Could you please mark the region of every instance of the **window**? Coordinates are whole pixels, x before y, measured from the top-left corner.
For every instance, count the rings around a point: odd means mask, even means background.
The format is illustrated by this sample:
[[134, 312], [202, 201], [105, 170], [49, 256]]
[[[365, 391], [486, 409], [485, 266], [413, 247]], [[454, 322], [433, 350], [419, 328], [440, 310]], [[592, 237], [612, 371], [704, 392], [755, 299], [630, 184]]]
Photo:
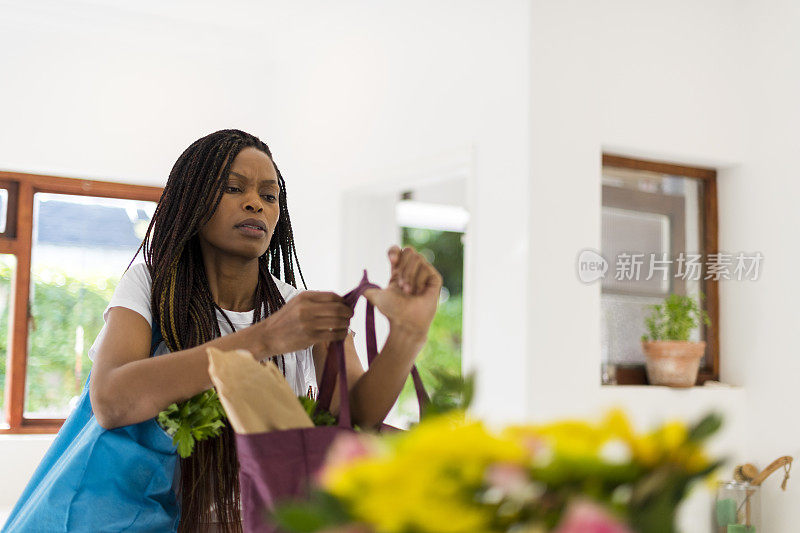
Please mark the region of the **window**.
[[12, 293], [12, 289], [14, 282], [16, 267], [15, 255], [7, 254], [0, 254], [0, 428], [6, 422], [4, 417], [5, 393], [6, 389], [5, 384], [5, 379], [8, 359], [9, 323], [11, 309]]
[[[719, 377], [718, 293], [717, 280], [705, 279], [707, 258], [717, 253], [716, 170], [690, 167], [604, 155], [602, 178], [602, 255], [609, 263], [609, 270], [602, 282], [601, 310], [602, 330], [602, 359], [604, 368], [614, 367], [618, 384], [642, 384], [646, 381], [640, 338], [645, 332], [644, 319], [649, 313], [649, 306], [658, 303], [671, 293], [694, 296], [703, 293], [702, 305], [712, 319], [711, 327], [702, 326], [690, 340], [705, 340], [707, 344], [698, 379], [699, 383]], [[700, 255], [699, 270], [689, 276], [683, 267], [687, 258]], [[633, 272], [631, 266], [638, 262], [641, 270]], [[609, 372], [603, 371], [604, 383], [608, 382]], [[627, 267], [627, 276], [619, 273]]]
[[[103, 325], [102, 312], [110, 299], [120, 277], [140, 245], [157, 203], [123, 199], [43, 193], [34, 193], [33, 240], [31, 255], [31, 288], [25, 404], [25, 418], [65, 418], [80, 395], [92, 364], [87, 355], [88, 349]], [[144, 260], [140, 253], [136, 262]]]
[[162, 188], [14, 173], [0, 172], [0, 185], [6, 193], [0, 192], [6, 227], [0, 234], [0, 348], [0, 374], [4, 395], [0, 420], [0, 433], [56, 433], [84, 387], [90, 368], [87, 352], [103, 323], [102, 314], [121, 276], [140, 244], [161, 194]]
[[[464, 252], [464, 238], [469, 215], [462, 206], [416, 200], [432, 196], [432, 187], [404, 193], [396, 208], [397, 221], [401, 231], [401, 246], [411, 246], [424, 256], [443, 276], [443, 285], [436, 314], [430, 328], [426, 344], [416, 359], [416, 364], [429, 395], [439, 388], [438, 375], [461, 376]], [[419, 414], [418, 405], [412, 381], [408, 379], [397, 401], [397, 424], [404, 427], [418, 420]], [[461, 191], [463, 187], [460, 183], [450, 184], [445, 197], [452, 203], [458, 203], [456, 191]]]
[[0, 189], [0, 234], [4, 234], [6, 231], [7, 214], [8, 206], [8, 189], [2, 188], [4, 189]]

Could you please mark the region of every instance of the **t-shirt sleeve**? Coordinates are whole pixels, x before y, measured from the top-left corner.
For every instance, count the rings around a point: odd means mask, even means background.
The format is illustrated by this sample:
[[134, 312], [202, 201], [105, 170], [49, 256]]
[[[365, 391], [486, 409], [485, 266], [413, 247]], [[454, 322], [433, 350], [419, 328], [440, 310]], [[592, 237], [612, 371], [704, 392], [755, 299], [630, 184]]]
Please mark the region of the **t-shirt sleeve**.
[[127, 270], [123, 275], [119, 282], [111, 299], [103, 312], [103, 318], [106, 322], [108, 313], [111, 307], [119, 306], [134, 310], [144, 317], [152, 327], [151, 299], [151, 285], [149, 272], [145, 263], [137, 263]]
[[104, 324], [92, 345], [89, 349], [87, 355], [90, 360], [94, 361], [96, 349], [105, 333], [109, 310], [113, 307], [124, 307], [139, 313], [152, 327], [151, 298], [150, 291], [151, 285], [149, 272], [145, 263], [138, 263], [131, 266], [122, 276], [108, 304], [102, 313]]

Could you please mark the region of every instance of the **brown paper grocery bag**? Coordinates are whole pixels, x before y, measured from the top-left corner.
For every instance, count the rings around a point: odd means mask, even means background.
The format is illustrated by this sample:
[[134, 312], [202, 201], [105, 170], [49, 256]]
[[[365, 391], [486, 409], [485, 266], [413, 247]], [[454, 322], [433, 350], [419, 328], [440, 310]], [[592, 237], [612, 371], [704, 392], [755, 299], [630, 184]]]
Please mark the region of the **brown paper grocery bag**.
[[274, 364], [260, 365], [249, 351], [240, 349], [224, 351], [211, 347], [206, 349], [209, 359], [209, 373], [231, 424], [236, 433], [245, 434], [260, 433], [278, 430], [313, 427], [313, 423], [305, 411], [291, 387]]

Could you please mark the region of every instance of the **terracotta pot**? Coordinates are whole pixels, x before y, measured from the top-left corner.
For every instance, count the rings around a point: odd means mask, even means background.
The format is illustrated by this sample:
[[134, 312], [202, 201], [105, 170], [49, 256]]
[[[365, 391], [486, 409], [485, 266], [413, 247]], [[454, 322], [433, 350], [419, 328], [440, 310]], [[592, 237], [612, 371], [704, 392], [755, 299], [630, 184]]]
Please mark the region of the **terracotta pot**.
[[664, 385], [674, 387], [692, 387], [696, 384], [700, 361], [703, 357], [706, 345], [705, 341], [696, 342], [688, 341], [650, 341], [641, 343], [646, 357], [646, 369], [650, 385]]

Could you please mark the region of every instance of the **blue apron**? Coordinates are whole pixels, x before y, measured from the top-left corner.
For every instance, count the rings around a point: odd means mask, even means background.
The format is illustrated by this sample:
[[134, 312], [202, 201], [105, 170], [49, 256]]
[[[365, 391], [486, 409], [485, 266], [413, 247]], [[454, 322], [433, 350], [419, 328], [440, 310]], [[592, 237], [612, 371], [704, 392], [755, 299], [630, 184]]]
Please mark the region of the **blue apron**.
[[[180, 517], [180, 509], [176, 494], [180, 472], [178, 455], [170, 437], [153, 418], [137, 424], [106, 430], [97, 423], [92, 410], [89, 391], [90, 380], [88, 376], [78, 403], [64, 423], [9, 516], [2, 532], [48, 533], [65, 532], [108, 532], [131, 531], [176, 532]], [[161, 340], [160, 328], [153, 326], [151, 356]]]

